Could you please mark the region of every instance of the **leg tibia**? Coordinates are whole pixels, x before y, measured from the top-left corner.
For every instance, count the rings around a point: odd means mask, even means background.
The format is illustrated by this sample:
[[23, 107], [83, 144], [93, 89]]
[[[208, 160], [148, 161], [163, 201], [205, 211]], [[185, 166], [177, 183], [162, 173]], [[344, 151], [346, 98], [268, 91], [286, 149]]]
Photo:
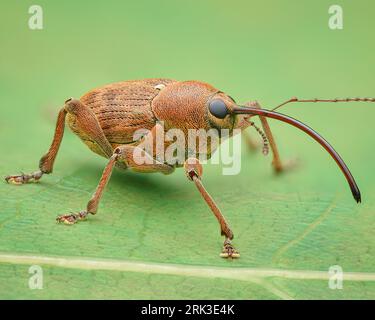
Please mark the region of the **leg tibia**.
[[64, 107], [59, 113], [58, 116], [54, 137], [51, 145], [48, 152], [41, 159], [39, 165], [40, 171], [46, 174], [52, 173], [55, 160], [60, 146], [63, 138], [65, 127], [66, 111]]
[[111, 177], [114, 168], [117, 163], [125, 163], [127, 167], [135, 169], [141, 168], [142, 172], [161, 172], [166, 173], [171, 171], [169, 170], [174, 170], [174, 168], [163, 164], [158, 164], [158, 163], [150, 165], [146, 164], [139, 166], [137, 166], [133, 159], [134, 147], [125, 145], [117, 148], [115, 150], [104, 170], [95, 192], [89, 202], [88, 202], [86, 210], [71, 214], [63, 215], [57, 217], [57, 222], [62, 222], [66, 224], [73, 224], [80, 220], [85, 219], [89, 213], [93, 214], [97, 213], [100, 201], [103, 195], [105, 189]]
[[104, 190], [108, 183], [113, 171], [115, 164], [118, 159], [119, 155], [119, 152], [115, 152], [113, 156], [110, 159], [106, 167], [103, 172], [102, 176], [95, 192], [91, 199], [88, 203], [87, 208], [87, 212], [92, 214], [96, 214], [98, 210], [99, 203], [102, 197]]
[[57, 223], [73, 224], [80, 220], [84, 220], [89, 213], [96, 214], [98, 210], [99, 203], [102, 197], [104, 191], [110, 179], [115, 164], [118, 159], [120, 151], [116, 150], [110, 159], [104, 170], [96, 190], [87, 205], [87, 210], [76, 213], [67, 214], [58, 216], [56, 219]]
[[188, 179], [194, 182], [198, 190], [214, 214], [218, 221], [220, 225], [221, 235], [225, 235], [225, 240], [223, 250], [220, 256], [226, 258], [238, 258], [240, 255], [238, 251], [233, 247], [230, 240], [232, 240], [234, 236], [232, 231], [229, 226], [225, 218], [218, 207], [213, 199], [206, 190], [203, 185], [201, 181], [202, 167], [198, 159], [190, 158], [186, 160], [184, 167], [186, 175]]
[[35, 172], [31, 174], [12, 175], [5, 178], [8, 183], [18, 184], [25, 184], [32, 181], [36, 182], [40, 180], [43, 174], [48, 174], [53, 171], [53, 167], [60, 145], [63, 138], [65, 125], [66, 112], [65, 108], [60, 110], [58, 115], [54, 137], [51, 145], [47, 154], [42, 157], [40, 161], [39, 166], [40, 170]]

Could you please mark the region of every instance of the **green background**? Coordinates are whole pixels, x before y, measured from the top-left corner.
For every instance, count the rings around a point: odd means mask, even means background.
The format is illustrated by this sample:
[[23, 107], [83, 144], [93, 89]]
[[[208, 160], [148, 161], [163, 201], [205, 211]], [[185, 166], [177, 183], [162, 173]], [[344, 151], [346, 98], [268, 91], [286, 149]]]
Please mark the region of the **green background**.
[[[71, 227], [55, 224], [55, 215], [83, 209], [96, 186], [106, 162], [92, 153], [67, 129], [53, 175], [44, 177], [41, 183], [18, 187], [0, 183], [0, 252], [10, 254], [121, 260], [234, 268], [269, 268], [328, 271], [331, 265], [340, 265], [344, 271], [374, 273], [375, 269], [375, 208], [374, 165], [375, 161], [373, 120], [375, 116], [374, 104], [291, 104], [280, 110], [307, 123], [323, 135], [342, 156], [356, 178], [362, 193], [362, 204], [356, 205], [344, 178], [328, 154], [309, 137], [292, 127], [271, 121], [283, 159], [299, 158], [299, 168], [278, 177], [272, 174], [270, 156], [249, 152], [243, 144], [241, 174], [223, 177], [220, 165], [206, 165], [203, 181], [231, 224], [241, 256], [240, 260], [228, 261], [218, 258], [222, 243], [217, 222], [193, 185], [187, 181], [181, 169], [170, 176], [146, 175], [116, 171], [103, 198], [98, 215]], [[67, 98], [80, 96], [94, 87], [121, 80], [164, 77], [182, 80], [195, 79], [205, 81], [226, 92], [239, 101], [258, 100], [265, 108], [270, 108], [293, 96], [304, 98], [327, 98], [375, 95], [374, 83], [375, 61], [374, 51], [375, 7], [373, 1], [162, 1], [67, 1], [61, 2], [39, 1], [7, 1], [2, 4], [0, 27], [0, 176], [34, 170], [50, 144], [57, 112]], [[3, 262], [0, 266], [0, 298], [16, 299], [29, 298], [65, 299], [72, 298], [161, 298], [276, 299], [285, 297], [305, 299], [316, 298], [375, 298], [375, 282], [345, 281], [343, 290], [330, 290], [326, 280], [266, 278], [259, 282], [197, 277], [100, 270], [67, 269], [62, 266], [44, 266], [44, 290], [28, 289], [28, 265]], [[44, 29], [36, 31], [28, 29], [28, 7], [33, 4], [40, 4], [44, 11]], [[344, 30], [328, 29], [328, 7], [333, 4], [342, 5], [344, 12]]]

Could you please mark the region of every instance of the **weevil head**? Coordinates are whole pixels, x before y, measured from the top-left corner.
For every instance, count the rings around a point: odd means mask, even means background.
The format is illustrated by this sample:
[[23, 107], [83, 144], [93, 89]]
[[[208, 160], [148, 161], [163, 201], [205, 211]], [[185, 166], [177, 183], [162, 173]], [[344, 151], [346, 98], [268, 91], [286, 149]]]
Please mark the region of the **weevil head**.
[[246, 121], [251, 117], [247, 114], [239, 114], [233, 111], [238, 107], [235, 100], [230, 96], [222, 92], [218, 92], [213, 96], [209, 98], [207, 105], [208, 117], [211, 122], [216, 128], [229, 129], [232, 134], [234, 129], [238, 129], [243, 130], [250, 126], [250, 122]]
[[211, 127], [219, 130], [224, 129], [229, 129], [231, 133], [235, 127], [237, 129], [240, 118], [244, 115], [238, 115], [233, 113], [232, 111], [236, 106], [235, 100], [221, 91], [217, 92], [208, 99], [205, 107], [206, 109], [207, 119]]

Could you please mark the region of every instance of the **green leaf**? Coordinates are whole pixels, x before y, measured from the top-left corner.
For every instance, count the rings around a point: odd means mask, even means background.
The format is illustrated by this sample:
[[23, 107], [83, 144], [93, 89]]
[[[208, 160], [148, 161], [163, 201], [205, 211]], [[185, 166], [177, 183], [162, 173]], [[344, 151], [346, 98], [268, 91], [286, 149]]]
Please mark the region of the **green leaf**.
[[[374, 128], [375, 110], [373, 104], [293, 104], [279, 110], [309, 124], [333, 144], [351, 169], [361, 189], [363, 202], [358, 205], [354, 202], [344, 177], [326, 152], [305, 134], [284, 124], [270, 121], [283, 160], [299, 157], [300, 165], [296, 170], [277, 176], [271, 170], [271, 158], [249, 152], [243, 143], [240, 175], [224, 176], [220, 165], [205, 165], [203, 182], [227, 218], [235, 235], [234, 244], [241, 253], [241, 259], [230, 261], [219, 258], [223, 240], [216, 220], [194, 186], [179, 168], [172, 176], [115, 171], [103, 198], [98, 214], [72, 226], [56, 225], [56, 215], [84, 209], [96, 187], [106, 162], [92, 153], [67, 129], [53, 174], [45, 177], [37, 184], [14, 186], [0, 183], [0, 298], [20, 299], [27, 298], [60, 298], [197, 299], [308, 299], [312, 298], [339, 299], [355, 298], [374, 299], [375, 245]], [[124, 2], [92, 5], [89, 15], [86, 5], [72, 2], [68, 5], [39, 1], [45, 12], [45, 29], [37, 31], [27, 29], [26, 13], [29, 3], [21, 2], [5, 4], [0, 28], [9, 32], [0, 34], [2, 46], [0, 64], [0, 172], [1, 176], [36, 170], [39, 160], [51, 143], [57, 111], [67, 97], [78, 97], [93, 87], [120, 80], [154, 77], [204, 80], [227, 92], [238, 101], [257, 99], [265, 107], [270, 108], [293, 96], [304, 98], [365, 95], [374, 96], [374, 43], [370, 41], [375, 24], [370, 13], [375, 7], [357, 2], [345, 4], [344, 30], [334, 32], [328, 28], [328, 5], [326, 1], [315, 1], [307, 5], [296, 1], [285, 3], [246, 2], [234, 7], [229, 1], [213, 8], [210, 2], [188, 2], [182, 7], [175, 2]], [[32, 263], [43, 266], [44, 290], [29, 290], [29, 268]], [[343, 268], [344, 290], [331, 290], [328, 286], [328, 269], [336, 264]], [[170, 272], [160, 273], [162, 266], [172, 267]], [[137, 270], [132, 269], [135, 263], [145, 264]], [[347, 272], [353, 272], [351, 280], [345, 280]], [[83, 259], [82, 264], [74, 264], [75, 259]], [[256, 139], [256, 131], [249, 130]]]

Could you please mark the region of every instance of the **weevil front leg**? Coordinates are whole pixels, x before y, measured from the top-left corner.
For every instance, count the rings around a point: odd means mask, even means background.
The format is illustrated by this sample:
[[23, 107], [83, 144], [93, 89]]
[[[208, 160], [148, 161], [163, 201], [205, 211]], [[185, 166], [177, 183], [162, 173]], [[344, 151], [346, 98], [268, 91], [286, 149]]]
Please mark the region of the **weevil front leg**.
[[[275, 139], [268, 123], [267, 117], [259, 116], [264, 132], [268, 140], [270, 148], [272, 152], [273, 156], [272, 165], [276, 173], [280, 173], [284, 171], [292, 168], [296, 166], [296, 161], [290, 161], [283, 163], [281, 159], [277, 145]], [[246, 106], [253, 107], [260, 109], [261, 109], [261, 107], [257, 101], [253, 101], [245, 103]], [[244, 132], [247, 141], [252, 141], [247, 132]]]
[[194, 158], [190, 158], [185, 161], [184, 168], [188, 179], [194, 182], [198, 190], [214, 214], [218, 221], [220, 225], [221, 233], [225, 238], [222, 251], [220, 256], [224, 258], [239, 258], [240, 254], [234, 247], [231, 242], [234, 237], [232, 230], [230, 228], [228, 223], [213, 199], [206, 190], [203, 185], [201, 179], [202, 174], [203, 170], [201, 165], [198, 159]]

